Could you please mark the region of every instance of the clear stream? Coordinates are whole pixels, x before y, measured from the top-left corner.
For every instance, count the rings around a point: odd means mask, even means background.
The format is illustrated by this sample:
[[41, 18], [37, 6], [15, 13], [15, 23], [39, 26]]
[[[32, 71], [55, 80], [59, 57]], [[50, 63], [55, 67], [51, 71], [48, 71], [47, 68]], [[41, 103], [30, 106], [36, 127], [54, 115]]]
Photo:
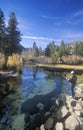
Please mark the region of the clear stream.
[[[0, 102], [1, 108], [3, 111], [1, 109], [0, 113], [0, 120], [2, 119], [3, 115], [8, 114], [8, 117], [10, 117], [9, 126], [12, 121], [12, 117], [14, 118], [15, 115], [18, 115], [18, 113], [24, 113], [30, 111], [30, 109], [33, 109], [33, 104], [35, 104], [43, 101], [46, 96], [49, 99], [53, 97], [55, 98], [59, 98], [58, 97], [64, 100], [66, 94], [69, 94], [69, 83], [62, 77], [63, 73], [55, 72], [50, 71], [42, 69], [43, 68], [30, 68], [24, 67], [20, 76], [16, 77], [10, 77], [6, 79], [1, 82], [0, 83], [1, 84], [8, 84], [11, 91], [11, 93], [2, 100]], [[4, 130], [7, 122], [6, 121], [4, 125], [4, 120], [3, 123], [3, 130]], [[49, 100], [46, 101], [49, 102]], [[35, 98], [36, 96], [36, 100]], [[15, 122], [15, 119], [14, 120]]]

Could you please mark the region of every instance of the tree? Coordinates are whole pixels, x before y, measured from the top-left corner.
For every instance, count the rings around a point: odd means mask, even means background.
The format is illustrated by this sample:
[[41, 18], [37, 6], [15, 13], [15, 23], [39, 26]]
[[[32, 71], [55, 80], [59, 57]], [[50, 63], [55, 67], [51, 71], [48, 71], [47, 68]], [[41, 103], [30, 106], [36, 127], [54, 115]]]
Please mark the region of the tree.
[[61, 63], [61, 59], [59, 55], [58, 51], [55, 51], [55, 52], [52, 57], [52, 62], [53, 64], [60, 63]]
[[67, 55], [68, 55], [68, 51], [66, 46], [63, 40], [62, 39], [59, 49], [59, 56], [61, 57]]
[[78, 42], [75, 44], [74, 51], [75, 56], [76, 55], [83, 56], [83, 42], [81, 41], [82, 42]]
[[78, 41], [75, 45], [74, 50], [74, 55], [78, 55], [79, 54], [78, 49], [79, 51], [79, 44]]
[[15, 15], [15, 13], [11, 12], [13, 13], [10, 13], [8, 25], [7, 31], [8, 35], [8, 44], [9, 50], [9, 54], [16, 53], [21, 50], [18, 49], [20, 49], [19, 44], [21, 40], [21, 34], [18, 28], [17, 27], [18, 24], [17, 19]]
[[39, 56], [43, 55], [43, 51], [41, 47], [39, 47]]
[[78, 51], [78, 55], [83, 56], [83, 42], [80, 42], [79, 45]]
[[33, 52], [33, 56], [38, 56], [39, 55], [39, 51], [37, 46], [35, 42], [34, 41], [32, 50]]
[[5, 30], [6, 32], [5, 24], [4, 20], [5, 20], [3, 11], [0, 9], [0, 52], [3, 52], [4, 54], [5, 48], [4, 50], [5, 46], [5, 41], [6, 35]]
[[56, 47], [54, 43], [54, 42], [50, 43], [49, 43], [46, 48], [45, 51], [45, 55], [49, 57], [53, 57], [52, 56], [55, 52], [56, 51]]

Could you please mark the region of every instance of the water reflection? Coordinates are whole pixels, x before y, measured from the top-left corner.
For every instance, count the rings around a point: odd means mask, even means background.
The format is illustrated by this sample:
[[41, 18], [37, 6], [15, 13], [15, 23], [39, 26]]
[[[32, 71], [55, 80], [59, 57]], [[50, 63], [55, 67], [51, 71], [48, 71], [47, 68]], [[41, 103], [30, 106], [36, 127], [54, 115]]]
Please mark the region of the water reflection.
[[33, 67], [33, 78], [36, 79], [37, 71], [38, 73], [38, 68], [37, 67]]

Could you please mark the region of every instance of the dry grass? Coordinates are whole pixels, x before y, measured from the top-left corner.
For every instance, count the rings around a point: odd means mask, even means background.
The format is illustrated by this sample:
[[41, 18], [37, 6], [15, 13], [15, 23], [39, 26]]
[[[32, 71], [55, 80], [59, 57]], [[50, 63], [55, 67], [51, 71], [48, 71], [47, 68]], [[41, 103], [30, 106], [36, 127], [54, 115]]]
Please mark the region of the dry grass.
[[66, 69], [79, 70], [83, 70], [83, 65], [71, 65], [59, 64], [54, 65], [48, 64], [37, 64], [38, 67], [42, 67], [51, 68], [55, 68], [60, 69], [58, 68], [62, 69]]

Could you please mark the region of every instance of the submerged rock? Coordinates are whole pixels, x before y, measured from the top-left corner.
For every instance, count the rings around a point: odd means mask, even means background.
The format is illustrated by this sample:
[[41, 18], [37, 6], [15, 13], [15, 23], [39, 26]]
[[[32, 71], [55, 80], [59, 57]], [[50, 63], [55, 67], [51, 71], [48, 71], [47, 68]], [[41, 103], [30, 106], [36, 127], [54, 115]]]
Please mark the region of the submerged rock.
[[50, 117], [50, 119], [49, 117], [45, 124], [45, 128], [48, 130], [52, 129], [54, 120], [52, 120], [54, 119]]
[[40, 103], [38, 103], [37, 106], [41, 111], [44, 110], [44, 104]]
[[14, 116], [14, 119], [12, 123], [12, 130], [24, 130], [24, 116], [26, 115], [22, 114], [20, 115], [18, 115]]

